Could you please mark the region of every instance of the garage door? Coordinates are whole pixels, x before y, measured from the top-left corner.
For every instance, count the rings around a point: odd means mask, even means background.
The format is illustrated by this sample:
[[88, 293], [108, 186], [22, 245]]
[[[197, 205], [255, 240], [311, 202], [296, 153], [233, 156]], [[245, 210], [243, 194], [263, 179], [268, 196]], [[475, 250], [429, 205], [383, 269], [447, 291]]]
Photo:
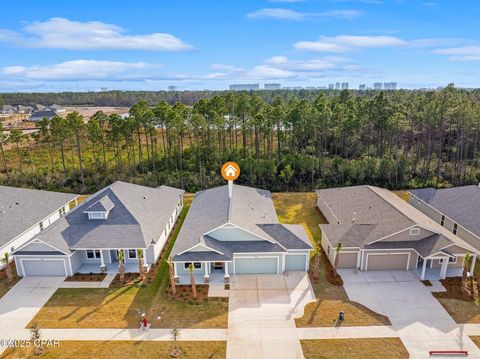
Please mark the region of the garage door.
[[28, 260], [22, 259], [22, 263], [24, 271], [24, 276], [66, 276], [64, 263], [63, 259], [48, 260], [42, 259], [34, 259]]
[[306, 255], [304, 254], [294, 254], [296, 255], [289, 254], [291, 255], [286, 255], [285, 270], [288, 271], [306, 271]]
[[408, 258], [409, 257], [408, 253], [396, 254], [387, 254], [377, 255], [367, 254], [367, 270], [384, 270], [401, 269], [405, 270], [407, 268]]
[[339, 256], [338, 268], [356, 268], [357, 258], [357, 253], [340, 253]]
[[273, 258], [258, 257], [254, 258], [234, 258], [234, 266], [235, 274], [277, 274], [277, 267], [278, 258]]

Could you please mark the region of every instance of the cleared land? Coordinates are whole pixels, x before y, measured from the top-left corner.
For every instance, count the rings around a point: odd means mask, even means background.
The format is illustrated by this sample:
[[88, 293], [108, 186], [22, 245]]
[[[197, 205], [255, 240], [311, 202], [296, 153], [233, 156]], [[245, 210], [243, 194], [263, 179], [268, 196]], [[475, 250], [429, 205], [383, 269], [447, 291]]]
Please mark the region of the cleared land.
[[[118, 288], [100, 289], [59, 289], [39, 312], [30, 324], [37, 323], [42, 328], [135, 328], [139, 326], [140, 320], [139, 311], [145, 311], [147, 317], [151, 322], [153, 328], [170, 328], [174, 326], [181, 328], [227, 328], [228, 304], [223, 300], [210, 298], [202, 301], [183, 301], [170, 300], [166, 298], [166, 292], [169, 280], [167, 263], [162, 260], [154, 281], [146, 286], [142, 286], [138, 284]], [[181, 226], [189, 208], [193, 196], [188, 194], [185, 198], [185, 206], [172, 233], [173, 239], [169, 242], [165, 257], [169, 254]]]
[[308, 340], [302, 340], [301, 343], [304, 355], [306, 359], [338, 358], [361, 359], [382, 359], [386, 358], [393, 359], [409, 358], [408, 352], [399, 338], [365, 338], [363, 339], [342, 339]]
[[[310, 303], [305, 308], [305, 313], [303, 317], [296, 319], [296, 327], [326, 326], [335, 326], [340, 311], [344, 310], [346, 319], [341, 325], [346, 326], [389, 325], [390, 321], [385, 316], [378, 314], [355, 302], [350, 301], [343, 287], [332, 284], [327, 280], [325, 266], [321, 262], [319, 276], [320, 280], [312, 284], [315, 294], [317, 298], [317, 302]], [[328, 223], [316, 206], [316, 194], [312, 192], [310, 193], [274, 193], [273, 198], [279, 219], [282, 223], [297, 223], [304, 225], [311, 240], [319, 244], [321, 237], [321, 231], [318, 224]]]
[[[63, 358], [67, 359], [76, 358], [80, 359], [87, 358], [142, 358], [146, 359], [161, 358], [169, 358], [171, 350], [174, 346], [173, 342], [133, 341], [61, 341], [59, 347], [46, 347], [40, 358]], [[204, 341], [200, 342], [190, 341], [186, 342], [178, 341], [178, 345], [184, 353], [180, 358], [203, 359], [218, 359], [225, 358], [226, 354], [226, 342], [216, 341]], [[18, 348], [14, 349], [7, 349], [0, 358], [16, 359], [19, 358], [38, 358], [34, 354], [32, 348]]]

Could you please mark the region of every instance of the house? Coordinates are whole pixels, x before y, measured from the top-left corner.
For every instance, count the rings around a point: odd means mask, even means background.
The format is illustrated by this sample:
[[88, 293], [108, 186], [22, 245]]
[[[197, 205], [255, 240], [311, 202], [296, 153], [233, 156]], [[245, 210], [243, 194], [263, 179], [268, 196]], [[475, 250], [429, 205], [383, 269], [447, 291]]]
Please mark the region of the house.
[[138, 252], [142, 253], [143, 263], [147, 270], [157, 261], [182, 208], [184, 191], [166, 186], [151, 188], [118, 181], [96, 193], [61, 219], [16, 250], [14, 254], [19, 276], [45, 275], [52, 276], [71, 276], [77, 273], [103, 272], [116, 273], [119, 267], [118, 253], [123, 250], [125, 261], [125, 271], [130, 272], [138, 272]]
[[56, 104], [53, 104], [48, 107], [49, 109], [55, 111], [58, 115], [58, 113], [62, 113], [66, 112], [66, 109], [65, 108], [61, 106]]
[[58, 115], [57, 114], [55, 111], [48, 109], [45, 110], [37, 111], [32, 112], [31, 116], [28, 119], [28, 120], [33, 122], [42, 120], [45, 118], [49, 119], [49, 120]]
[[476, 185], [470, 185], [451, 188], [440, 189], [428, 188], [416, 190], [411, 190], [409, 200], [410, 204], [425, 214], [443, 227], [450, 231], [480, 251], [480, 186]]
[[0, 257], [3, 258], [5, 253], [11, 253], [16, 249], [23, 245], [34, 236], [44, 231], [54, 222], [65, 215], [76, 202], [78, 195], [4, 186], [0, 186]]
[[303, 226], [291, 224], [279, 224], [270, 191], [232, 184], [230, 193], [227, 185], [197, 192], [171, 253], [174, 264], [175, 277], [181, 283], [189, 283], [189, 265], [193, 264], [195, 275], [206, 283], [216, 281], [228, 281], [229, 275], [250, 274], [279, 274], [289, 271], [307, 271], [309, 266], [309, 252], [313, 248]]
[[[353, 268], [365, 271], [378, 270], [413, 270], [422, 280], [426, 278], [435, 279], [461, 275], [464, 257], [468, 253], [472, 254], [471, 273], [473, 270], [478, 250], [388, 190], [371, 186], [356, 186], [340, 188], [317, 190], [317, 205], [329, 224], [321, 224], [322, 236], [322, 246], [331, 262], [335, 263], [335, 258], [338, 254], [339, 268]], [[342, 250], [337, 254], [338, 243], [342, 243]]]

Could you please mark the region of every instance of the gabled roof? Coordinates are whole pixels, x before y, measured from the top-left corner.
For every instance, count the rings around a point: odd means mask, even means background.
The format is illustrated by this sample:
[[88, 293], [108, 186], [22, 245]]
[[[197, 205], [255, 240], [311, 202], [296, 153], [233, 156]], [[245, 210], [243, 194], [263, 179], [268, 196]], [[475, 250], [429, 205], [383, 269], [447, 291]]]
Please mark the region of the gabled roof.
[[114, 206], [113, 202], [112, 201], [109, 197], [107, 193], [105, 195], [95, 202], [93, 203], [84, 210], [84, 212], [109, 212]]
[[50, 119], [56, 116], [57, 114], [55, 111], [47, 109], [48, 110], [44, 110], [33, 112], [29, 118], [30, 121], [43, 120], [41, 119], [46, 118]]
[[74, 200], [79, 195], [30, 189], [12, 187], [4, 186], [0, 186], [0, 248], [55, 212], [65, 205]]
[[[165, 186], [152, 188], [118, 181], [92, 195], [89, 199], [37, 236], [41, 240], [61, 250], [87, 249], [116, 248], [146, 248], [153, 242], [157, 241], [160, 237], [179, 201], [185, 191]], [[113, 203], [108, 218], [104, 220], [90, 220], [84, 211], [91, 206], [109, 206], [109, 202]]]
[[[269, 191], [238, 185], [233, 185], [232, 198], [230, 199], [227, 185], [210, 189], [197, 193], [177, 238], [176, 242], [172, 250], [172, 255], [175, 260], [182, 260], [176, 257], [199, 243], [206, 243], [217, 248], [223, 248], [222, 253], [228, 253], [229, 249], [247, 253], [251, 247], [258, 246], [257, 251], [277, 251], [284, 252], [288, 249], [311, 249], [310, 243], [303, 227], [292, 225], [284, 225], [279, 223], [274, 205]], [[209, 232], [226, 224], [231, 224], [253, 234], [258, 237], [258, 241], [235, 242], [231, 241], [218, 241], [208, 236]]]
[[[467, 250], [475, 251], [477, 250], [458, 237], [388, 190], [371, 186], [355, 186], [350, 187], [322, 190], [317, 191], [317, 195], [327, 204], [339, 220], [341, 224], [321, 224], [320, 226], [323, 232], [333, 246], [340, 242], [346, 247], [355, 247], [367, 249], [376, 248], [380, 249], [413, 248], [422, 255], [431, 255], [437, 252], [442, 248], [452, 244], [456, 244]], [[392, 237], [414, 226], [424, 228], [423, 234], [414, 238], [410, 236], [404, 236]]]
[[428, 188], [416, 190], [411, 190], [410, 192], [442, 213], [480, 238], [480, 187], [476, 185], [465, 186], [441, 189]]

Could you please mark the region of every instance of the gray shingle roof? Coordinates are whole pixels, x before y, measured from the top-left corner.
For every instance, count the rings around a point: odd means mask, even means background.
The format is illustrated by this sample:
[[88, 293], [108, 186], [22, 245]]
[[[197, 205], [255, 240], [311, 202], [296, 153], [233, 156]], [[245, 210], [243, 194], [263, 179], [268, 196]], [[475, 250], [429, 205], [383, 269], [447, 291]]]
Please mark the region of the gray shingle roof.
[[[85, 202], [39, 235], [37, 238], [67, 253], [74, 249], [129, 248], [144, 248], [159, 239], [184, 191], [172, 187], [162, 186], [156, 189], [118, 181], [94, 194]], [[106, 220], [90, 220], [84, 210], [107, 196], [113, 205]]]
[[[325, 201], [339, 220], [341, 224], [321, 224], [320, 226], [323, 232], [333, 246], [340, 242], [346, 247], [373, 248], [385, 249], [406, 248], [414, 248], [422, 255], [430, 255], [438, 252], [445, 246], [455, 243], [468, 250], [475, 250], [471, 246], [438, 224], [391, 192], [381, 188], [369, 186], [355, 186], [350, 187], [322, 190], [317, 191], [317, 195]], [[398, 236], [395, 241], [391, 236], [387, 240], [374, 243], [373, 242], [407, 229], [413, 226], [420, 226], [426, 229], [421, 236], [416, 237], [415, 241], [411, 240], [409, 236]]]
[[[284, 252], [287, 248], [311, 249], [305, 230], [301, 227], [279, 224], [275, 208], [269, 191], [238, 185], [233, 185], [232, 200], [229, 199], [228, 186], [223, 186], [210, 189], [197, 193], [177, 238], [176, 242], [172, 250], [172, 255], [175, 260], [180, 260], [175, 256], [199, 244], [205, 244], [220, 251], [228, 256], [236, 251], [241, 252], [251, 252], [253, 247], [258, 251], [270, 252], [275, 251]], [[230, 242], [218, 241], [203, 235], [223, 225], [229, 222], [265, 240], [261, 241]]]
[[4, 186], [0, 186], [0, 247], [4, 246], [10, 241], [40, 222], [66, 204], [74, 200], [79, 195], [21, 188]]
[[29, 121], [38, 121], [44, 119], [42, 118], [46, 118], [50, 119], [56, 116], [57, 114], [57, 113], [51, 110], [43, 110], [39, 111], [33, 112], [29, 118]]
[[411, 190], [410, 192], [421, 199], [476, 235], [480, 237], [480, 190], [479, 186], [474, 185], [442, 189], [429, 188], [417, 190]]
[[84, 212], [107, 212], [111, 210], [114, 206], [113, 202], [112, 201], [109, 197], [107, 193], [106, 195], [102, 197], [97, 201], [92, 204], [85, 209]]

